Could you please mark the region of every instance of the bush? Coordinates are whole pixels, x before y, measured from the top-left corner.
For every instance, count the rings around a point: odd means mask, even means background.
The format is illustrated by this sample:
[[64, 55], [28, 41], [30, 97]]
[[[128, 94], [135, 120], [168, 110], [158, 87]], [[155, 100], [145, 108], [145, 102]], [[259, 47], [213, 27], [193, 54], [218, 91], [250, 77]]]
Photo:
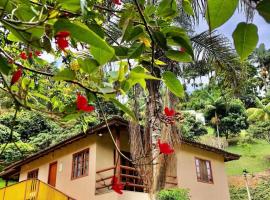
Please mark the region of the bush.
[[251, 135], [252, 135], [253, 138], [261, 139], [266, 140], [269, 144], [270, 142], [270, 121], [265, 122], [261, 122], [259, 121], [255, 123], [251, 125], [250, 125], [249, 129], [246, 131]]
[[188, 190], [184, 189], [177, 188], [173, 188], [171, 189], [164, 189], [159, 192], [157, 198], [158, 196], [158, 200], [190, 200], [190, 198]]
[[[270, 180], [264, 180], [260, 182], [259, 183], [259, 184], [254, 187], [250, 187], [250, 191], [251, 197], [253, 200], [269, 200], [270, 198]], [[231, 200], [248, 200], [246, 188], [244, 187], [230, 187], [230, 194]]]

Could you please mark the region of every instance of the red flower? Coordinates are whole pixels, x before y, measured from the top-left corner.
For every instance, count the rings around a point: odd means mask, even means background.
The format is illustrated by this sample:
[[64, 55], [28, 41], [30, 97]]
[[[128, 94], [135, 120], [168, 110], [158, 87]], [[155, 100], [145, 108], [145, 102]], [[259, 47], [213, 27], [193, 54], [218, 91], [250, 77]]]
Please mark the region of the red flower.
[[26, 53], [25, 52], [21, 52], [20, 55], [21, 59], [26, 60], [28, 57]]
[[69, 45], [67, 37], [71, 36], [69, 35], [71, 34], [67, 31], [61, 31], [57, 33], [56, 36], [56, 42], [58, 46], [59, 49], [65, 51], [65, 50]]
[[111, 181], [112, 185], [112, 191], [113, 189], [116, 193], [120, 194], [123, 194], [123, 191], [122, 191], [124, 187], [124, 185], [118, 182], [118, 178], [115, 176], [112, 177], [112, 183]]
[[19, 69], [13, 73], [11, 81], [11, 85], [15, 84], [21, 77], [22, 75], [22, 68]]
[[31, 51], [28, 55], [28, 59], [29, 57], [31, 59], [33, 55], [33, 53]]
[[61, 31], [57, 33], [56, 36], [56, 37], [60, 37], [65, 38], [70, 36], [70, 32], [66, 31]]
[[117, 5], [121, 5], [121, 0], [113, 0], [113, 3]]
[[87, 101], [86, 97], [83, 96], [79, 94], [77, 94], [77, 109], [82, 111], [89, 112], [94, 111], [95, 107], [94, 109], [94, 106], [88, 105], [88, 101]]
[[41, 56], [41, 51], [37, 50], [35, 52], [36, 57], [37, 56]]
[[170, 109], [167, 107], [165, 107], [164, 111], [166, 116], [169, 117], [173, 117], [175, 114], [175, 110], [174, 109]]
[[158, 139], [158, 144], [160, 152], [161, 153], [166, 154], [166, 155], [170, 154], [174, 152], [174, 149], [172, 148], [171, 147], [168, 143], [161, 143], [160, 139]]
[[179, 51], [181, 53], [183, 53], [187, 50], [185, 48], [181, 47]]

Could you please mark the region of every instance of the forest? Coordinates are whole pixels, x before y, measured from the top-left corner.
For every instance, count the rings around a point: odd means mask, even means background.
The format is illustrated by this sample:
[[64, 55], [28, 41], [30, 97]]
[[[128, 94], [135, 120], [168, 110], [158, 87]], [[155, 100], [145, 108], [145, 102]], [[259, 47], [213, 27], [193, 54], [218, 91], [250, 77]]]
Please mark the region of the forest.
[[[256, 179], [256, 184], [251, 185], [251, 194], [254, 199], [266, 200], [270, 198], [269, 186], [270, 178], [270, 55], [269, 44], [259, 43], [258, 31], [261, 25], [253, 23], [254, 16], [260, 16], [269, 26], [270, 20], [270, 4], [268, 0], [183, 0], [179, 1], [173, 0], [111, 0], [0, 0], [0, 171], [6, 166], [82, 132], [115, 116], [121, 116], [130, 122], [133, 129], [130, 134], [133, 139], [140, 137], [134, 132], [141, 126], [145, 127], [143, 138], [144, 142], [132, 155], [135, 163], [139, 152], [149, 152], [145, 157], [155, 163], [157, 159], [156, 143], [160, 137], [173, 147], [182, 138], [202, 143], [242, 155], [241, 159], [227, 164], [226, 171], [229, 177], [231, 200], [247, 199], [245, 185], [237, 186], [237, 181], [244, 182], [243, 171], [247, 170], [251, 179]], [[229, 39], [217, 30], [221, 25], [226, 24], [236, 11], [246, 17], [246, 21], [234, 25], [233, 33]], [[204, 21], [208, 24], [208, 31], [198, 32], [196, 27]], [[161, 189], [154, 179], [151, 192], [155, 193]], [[262, 172], [266, 173], [261, 179], [256, 176]], [[152, 173], [156, 173], [154, 166]], [[160, 200], [164, 199], [160, 193]]]

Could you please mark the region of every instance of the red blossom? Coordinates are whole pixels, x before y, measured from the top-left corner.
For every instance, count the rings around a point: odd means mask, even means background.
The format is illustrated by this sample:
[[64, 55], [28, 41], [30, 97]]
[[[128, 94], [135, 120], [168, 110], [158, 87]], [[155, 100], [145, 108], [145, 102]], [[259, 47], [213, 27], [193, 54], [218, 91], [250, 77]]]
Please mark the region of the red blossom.
[[31, 59], [33, 55], [33, 53], [31, 52], [29, 52], [28, 57], [29, 58]]
[[87, 98], [79, 94], [77, 94], [77, 109], [82, 111], [89, 112], [90, 112], [94, 111], [95, 107], [90, 105], [88, 105], [88, 103]]
[[158, 139], [158, 144], [160, 152], [161, 153], [166, 154], [166, 155], [170, 154], [174, 152], [174, 150], [169, 144], [165, 142], [166, 143], [161, 143], [160, 139]]
[[112, 179], [111, 184], [112, 182], [112, 191], [113, 189], [116, 193], [121, 194], [123, 194], [123, 191], [122, 191], [124, 187], [124, 185], [119, 182], [118, 183], [118, 178], [115, 176], [113, 176]]
[[167, 107], [165, 107], [164, 111], [166, 116], [169, 117], [173, 117], [175, 114], [175, 110], [174, 109], [170, 109]]
[[19, 68], [18, 70], [13, 73], [11, 81], [11, 85], [15, 84], [21, 77], [22, 75], [22, 68]]
[[37, 56], [41, 56], [41, 51], [37, 50], [35, 52], [36, 57]]
[[181, 47], [179, 51], [181, 53], [183, 53], [187, 50], [185, 48]]
[[58, 46], [59, 49], [63, 51], [65, 51], [65, 49], [69, 46], [68, 39], [67, 39], [70, 35], [71, 34], [67, 31], [61, 31], [57, 33], [56, 36], [56, 42]]
[[20, 55], [21, 59], [26, 60], [27, 60], [28, 57], [26, 53], [25, 52], [21, 52]]
[[121, 5], [121, 0], [113, 0], [113, 3], [117, 5]]

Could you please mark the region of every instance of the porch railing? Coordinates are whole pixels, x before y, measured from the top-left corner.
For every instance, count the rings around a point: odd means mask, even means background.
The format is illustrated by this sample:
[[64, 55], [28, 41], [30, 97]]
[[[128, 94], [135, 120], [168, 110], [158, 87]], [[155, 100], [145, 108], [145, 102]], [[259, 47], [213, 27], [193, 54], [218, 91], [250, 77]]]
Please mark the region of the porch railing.
[[29, 179], [31, 180], [26, 180], [10, 186], [0, 189], [0, 200], [76, 200], [58, 190], [51, 186], [39, 180], [35, 179]]
[[[120, 177], [120, 181], [124, 186], [124, 190], [140, 192], [146, 192], [149, 190], [148, 189], [147, 185], [143, 184], [143, 180], [142, 179], [139, 175], [139, 173], [137, 169], [132, 167], [120, 165], [120, 174], [116, 174], [116, 176]], [[96, 183], [96, 194], [102, 193], [106, 191], [111, 190], [110, 189], [112, 185], [111, 181], [113, 176], [114, 176], [114, 170], [116, 170], [116, 166], [112, 166], [104, 169], [99, 170], [96, 172], [97, 176]], [[177, 182], [177, 176], [166, 176], [166, 187], [175, 187], [178, 185]]]
[[[116, 176], [120, 177], [120, 181], [124, 186], [124, 190], [142, 192], [146, 192], [147, 190], [147, 186], [143, 184], [143, 180], [142, 179], [139, 175], [138, 170], [132, 167], [120, 165], [120, 175], [116, 174]], [[96, 193], [99, 193], [105, 190], [109, 190], [112, 185], [111, 181], [113, 176], [114, 176], [114, 170], [116, 169], [116, 165], [111, 167], [100, 170], [97, 171], [96, 188]]]

